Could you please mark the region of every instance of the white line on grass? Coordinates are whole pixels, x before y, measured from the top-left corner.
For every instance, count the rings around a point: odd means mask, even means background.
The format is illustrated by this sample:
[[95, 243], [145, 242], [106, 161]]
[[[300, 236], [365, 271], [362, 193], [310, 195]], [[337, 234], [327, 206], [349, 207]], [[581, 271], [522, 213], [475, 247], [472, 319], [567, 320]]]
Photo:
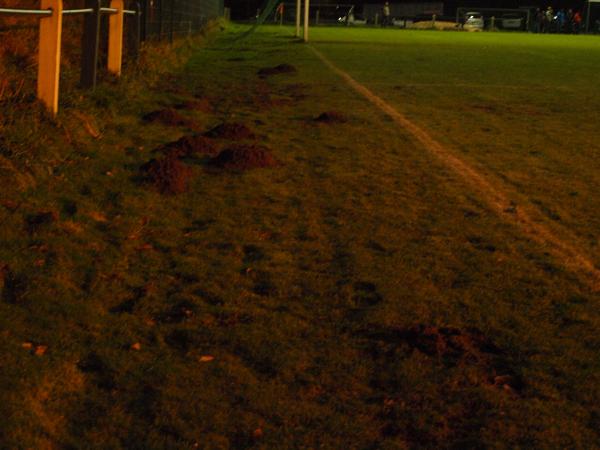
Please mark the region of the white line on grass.
[[[534, 220], [529, 213], [521, 208], [517, 210], [509, 200], [506, 194], [507, 189], [499, 186], [499, 182], [492, 183], [474, 168], [456, 156], [432, 137], [425, 131], [363, 85], [355, 80], [346, 72], [336, 66], [312, 45], [308, 46], [323, 63], [342, 78], [347, 84], [389, 116], [413, 136], [423, 147], [436, 156], [469, 184], [478, 191], [481, 196], [495, 210], [498, 215], [508, 222], [517, 223], [525, 234], [548, 249], [553, 255], [563, 261], [564, 265], [579, 275], [594, 292], [600, 291], [600, 272], [584, 252], [555, 235], [547, 226], [541, 223], [542, 219], [538, 217]], [[560, 230], [564, 234], [568, 234], [567, 230]]]

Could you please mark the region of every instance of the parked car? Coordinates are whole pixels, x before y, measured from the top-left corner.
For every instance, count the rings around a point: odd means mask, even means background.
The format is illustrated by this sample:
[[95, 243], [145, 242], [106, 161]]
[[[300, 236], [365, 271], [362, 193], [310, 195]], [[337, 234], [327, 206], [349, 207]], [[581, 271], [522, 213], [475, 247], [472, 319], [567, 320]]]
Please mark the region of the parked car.
[[463, 29], [470, 31], [482, 31], [484, 28], [484, 19], [483, 15], [479, 12], [471, 11], [473, 12], [467, 12], [464, 17]]
[[399, 19], [393, 18], [392, 21], [392, 25], [396, 27], [403, 28], [407, 28], [411, 27], [413, 23], [413, 19]]
[[522, 29], [523, 23], [523, 17], [517, 14], [506, 14], [501, 17], [501, 25], [503, 29]]

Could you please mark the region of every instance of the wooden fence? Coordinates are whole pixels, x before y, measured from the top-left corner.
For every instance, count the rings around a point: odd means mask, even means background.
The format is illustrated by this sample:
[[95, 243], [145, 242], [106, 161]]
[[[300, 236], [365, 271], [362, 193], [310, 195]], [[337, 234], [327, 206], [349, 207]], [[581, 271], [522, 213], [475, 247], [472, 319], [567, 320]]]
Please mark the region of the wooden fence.
[[101, 0], [86, 0], [86, 7], [82, 9], [63, 9], [63, 0], [41, 0], [39, 9], [16, 9], [0, 8], [0, 14], [35, 16], [39, 18], [39, 38], [37, 88], [37, 96], [53, 116], [58, 112], [60, 68], [63, 20], [64, 16], [75, 15], [85, 15], [82, 42], [81, 77], [81, 86], [92, 89], [96, 85], [99, 56], [99, 45], [101, 34], [101, 17], [105, 14], [109, 15], [108, 26], [108, 38], [107, 65], [108, 71], [116, 76], [120, 76], [123, 56], [124, 26], [124, 15], [130, 15], [134, 18], [131, 31], [128, 35], [132, 42], [133, 54], [137, 55], [140, 38], [140, 21], [141, 13], [139, 4], [135, 3], [132, 9], [127, 10], [124, 6], [124, 0], [111, 0], [110, 7], [101, 7]]

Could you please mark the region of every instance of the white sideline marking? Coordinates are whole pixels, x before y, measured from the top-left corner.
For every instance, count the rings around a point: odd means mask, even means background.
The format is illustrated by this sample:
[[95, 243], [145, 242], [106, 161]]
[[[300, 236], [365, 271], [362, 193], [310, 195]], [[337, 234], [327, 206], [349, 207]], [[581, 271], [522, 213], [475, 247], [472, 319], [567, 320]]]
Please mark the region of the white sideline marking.
[[478, 191], [481, 196], [496, 212], [499, 216], [508, 222], [518, 224], [524, 233], [532, 239], [542, 245], [547, 247], [549, 252], [563, 261], [564, 265], [581, 277], [594, 293], [600, 291], [600, 271], [585, 254], [577, 248], [556, 236], [547, 226], [535, 220], [523, 209], [516, 210], [503, 191], [494, 185], [475, 169], [449, 151], [425, 131], [363, 85], [355, 80], [347, 73], [336, 66], [313, 46], [308, 46], [323, 63], [342, 78], [347, 84], [389, 116], [413, 136], [423, 147], [436, 156], [447, 166]]

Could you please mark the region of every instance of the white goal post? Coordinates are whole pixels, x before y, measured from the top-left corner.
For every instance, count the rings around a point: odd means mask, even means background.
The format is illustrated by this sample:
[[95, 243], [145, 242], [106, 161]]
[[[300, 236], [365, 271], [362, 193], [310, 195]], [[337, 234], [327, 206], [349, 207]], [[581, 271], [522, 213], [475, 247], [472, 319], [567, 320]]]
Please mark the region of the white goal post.
[[[304, 42], [308, 42], [309, 15], [310, 0], [304, 0], [304, 7], [303, 30], [303, 38]], [[296, 31], [295, 35], [299, 38], [300, 36], [301, 14], [301, 6], [302, 0], [296, 0]]]

